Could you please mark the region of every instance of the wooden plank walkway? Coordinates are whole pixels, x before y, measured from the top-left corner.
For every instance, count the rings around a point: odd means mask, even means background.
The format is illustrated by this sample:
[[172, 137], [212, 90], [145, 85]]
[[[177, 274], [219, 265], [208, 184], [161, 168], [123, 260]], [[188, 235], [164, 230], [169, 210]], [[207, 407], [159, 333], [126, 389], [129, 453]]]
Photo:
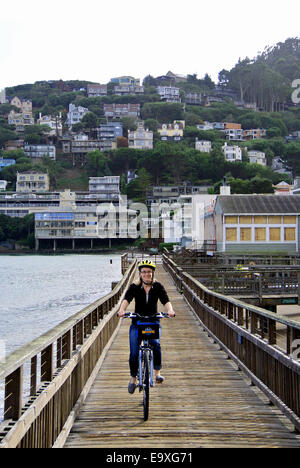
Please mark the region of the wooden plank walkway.
[[156, 278], [165, 285], [176, 313], [176, 318], [162, 321], [163, 332], [162, 337], [163, 365], [162, 374], [167, 378], [162, 385], [158, 385], [150, 391], [150, 413], [148, 422], [143, 422], [142, 411], [142, 395], [137, 391], [132, 395], [128, 395], [127, 388], [129, 379], [128, 358], [129, 351], [128, 332], [130, 320], [123, 320], [117, 335], [104, 361], [103, 365], [73, 426], [64, 447], [69, 448], [144, 448], [248, 447], [273, 447], [300, 448], [300, 436], [293, 433], [293, 427], [281, 414], [277, 409], [268, 405], [268, 401], [245, 377], [201, 328], [197, 319], [175, 287], [170, 276], [159, 266]]

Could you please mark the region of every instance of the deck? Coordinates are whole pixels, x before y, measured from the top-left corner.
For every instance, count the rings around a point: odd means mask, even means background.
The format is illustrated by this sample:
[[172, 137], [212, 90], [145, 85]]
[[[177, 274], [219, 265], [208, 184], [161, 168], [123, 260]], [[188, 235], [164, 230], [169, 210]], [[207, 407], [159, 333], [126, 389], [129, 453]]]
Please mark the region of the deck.
[[166, 378], [164, 383], [153, 388], [150, 393], [150, 412], [148, 421], [144, 423], [142, 415], [142, 395], [137, 391], [132, 395], [128, 395], [127, 388], [129, 379], [128, 360], [129, 349], [128, 336], [129, 320], [122, 320], [117, 334], [105, 358], [102, 366], [72, 428], [64, 446], [66, 448], [128, 448], [132, 447], [147, 448], [172, 448], [263, 447], [300, 448], [300, 436], [293, 432], [293, 426], [276, 407], [270, 406], [267, 398], [255, 387], [251, 386], [249, 380], [203, 330], [198, 320], [176, 288], [170, 275], [159, 266], [156, 278], [165, 285], [176, 313], [176, 319], [162, 321], [163, 332], [162, 337], [163, 367], [162, 373]]

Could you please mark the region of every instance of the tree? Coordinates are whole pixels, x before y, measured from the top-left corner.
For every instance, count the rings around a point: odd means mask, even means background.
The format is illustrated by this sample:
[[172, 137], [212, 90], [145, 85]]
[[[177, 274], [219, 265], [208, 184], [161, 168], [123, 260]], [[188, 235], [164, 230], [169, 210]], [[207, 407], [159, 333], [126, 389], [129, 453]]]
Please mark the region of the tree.
[[87, 171], [89, 175], [89, 176], [94, 177], [109, 175], [108, 162], [107, 158], [98, 150], [97, 150], [87, 153]]

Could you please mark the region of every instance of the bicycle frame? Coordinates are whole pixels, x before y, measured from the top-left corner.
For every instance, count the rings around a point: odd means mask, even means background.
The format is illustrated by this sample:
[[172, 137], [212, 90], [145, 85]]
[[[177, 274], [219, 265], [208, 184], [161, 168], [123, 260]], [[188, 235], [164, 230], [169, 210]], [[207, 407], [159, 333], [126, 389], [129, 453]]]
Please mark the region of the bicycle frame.
[[150, 387], [154, 387], [155, 383], [153, 378], [154, 370], [154, 365], [153, 350], [148, 340], [144, 340], [140, 345], [139, 350], [139, 369], [138, 374], [139, 386], [140, 392], [143, 388], [143, 371], [144, 353], [148, 353], [149, 371], [149, 377]]
[[[138, 369], [139, 391], [143, 391], [143, 399], [144, 421], [148, 420], [149, 410], [149, 391], [150, 387], [154, 387], [155, 383], [155, 379], [153, 377], [154, 365], [153, 350], [148, 337], [146, 338], [147, 334], [155, 333], [151, 339], [156, 339], [154, 337], [158, 330], [155, 327], [156, 324], [149, 322], [149, 328], [146, 323], [140, 323], [141, 326], [146, 326], [146, 328], [141, 328], [141, 342], [139, 346], [139, 365]], [[143, 317], [138, 314], [126, 313], [124, 318], [137, 318], [145, 320], [152, 319], [169, 318], [168, 314], [164, 313], [155, 314], [155, 316], [151, 317]]]

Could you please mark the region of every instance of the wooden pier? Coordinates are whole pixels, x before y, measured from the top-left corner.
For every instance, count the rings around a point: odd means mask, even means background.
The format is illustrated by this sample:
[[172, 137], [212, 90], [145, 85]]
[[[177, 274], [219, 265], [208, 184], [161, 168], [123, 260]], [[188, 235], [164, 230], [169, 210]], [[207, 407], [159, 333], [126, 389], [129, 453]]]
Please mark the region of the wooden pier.
[[[8, 356], [5, 363], [0, 364], [0, 383], [4, 388], [4, 420], [0, 425], [0, 448], [63, 448], [91, 447], [108, 448], [131, 448], [263, 447], [300, 448], [300, 323], [209, 289], [187, 273], [165, 253], [157, 271], [157, 279], [165, 285], [176, 312], [176, 318], [162, 320], [163, 374], [167, 380], [150, 391], [150, 417], [145, 423], [142, 416], [142, 395], [137, 391], [132, 395], [128, 394], [129, 369], [128, 362], [129, 349], [128, 330], [131, 321], [117, 318], [116, 314], [128, 286], [136, 274], [136, 260], [129, 265], [125, 255], [122, 260], [123, 279], [110, 293], [36, 340]], [[29, 387], [24, 381], [24, 368], [29, 365], [30, 371]]]
[[137, 447], [141, 448], [188, 447], [300, 447], [300, 436], [293, 434], [293, 427], [282, 415], [280, 411], [269, 405], [269, 400], [256, 390], [244, 376], [202, 329], [198, 320], [176, 288], [169, 274], [160, 267], [156, 278], [166, 286], [177, 315], [175, 319], [162, 320], [163, 332], [162, 336], [163, 368], [162, 372], [166, 379], [164, 383], [153, 388], [150, 393], [150, 416], [147, 422], [142, 421], [142, 395], [137, 392], [133, 395], [128, 395], [127, 388], [129, 379], [128, 360], [129, 347], [128, 336], [129, 320], [122, 320], [122, 324], [91, 390], [77, 417], [65, 444], [65, 448], [110, 447]]

